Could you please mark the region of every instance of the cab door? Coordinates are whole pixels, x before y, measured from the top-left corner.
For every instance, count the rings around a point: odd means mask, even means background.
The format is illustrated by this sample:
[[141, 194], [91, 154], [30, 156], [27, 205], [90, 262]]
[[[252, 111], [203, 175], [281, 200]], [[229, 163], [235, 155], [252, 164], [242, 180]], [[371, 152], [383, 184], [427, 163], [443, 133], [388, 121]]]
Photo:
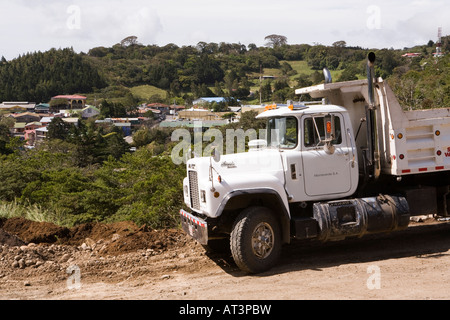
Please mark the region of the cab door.
[[356, 150], [353, 150], [350, 139], [346, 130], [342, 115], [338, 113], [334, 113], [333, 129], [334, 133], [331, 150], [325, 148], [326, 142], [327, 131], [331, 130], [330, 115], [304, 115], [301, 120], [303, 133], [302, 142], [302, 152], [304, 185], [304, 189], [307, 196], [325, 199], [328, 196], [335, 196], [339, 194], [345, 195], [352, 192], [352, 174], [355, 174], [353, 155]]

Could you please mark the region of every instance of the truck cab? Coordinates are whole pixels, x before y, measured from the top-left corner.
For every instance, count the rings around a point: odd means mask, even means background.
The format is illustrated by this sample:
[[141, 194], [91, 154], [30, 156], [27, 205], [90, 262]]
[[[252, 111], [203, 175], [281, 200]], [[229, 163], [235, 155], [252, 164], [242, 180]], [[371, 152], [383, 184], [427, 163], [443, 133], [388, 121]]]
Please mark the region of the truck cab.
[[347, 111], [343, 107], [319, 104], [320, 105], [292, 105], [288, 107], [278, 108], [264, 112], [258, 118], [267, 119], [267, 146], [278, 150], [283, 161], [285, 188], [289, 202], [301, 202], [326, 200], [350, 196], [355, 192], [358, 185], [358, 173], [357, 152], [354, 139], [352, 126]]

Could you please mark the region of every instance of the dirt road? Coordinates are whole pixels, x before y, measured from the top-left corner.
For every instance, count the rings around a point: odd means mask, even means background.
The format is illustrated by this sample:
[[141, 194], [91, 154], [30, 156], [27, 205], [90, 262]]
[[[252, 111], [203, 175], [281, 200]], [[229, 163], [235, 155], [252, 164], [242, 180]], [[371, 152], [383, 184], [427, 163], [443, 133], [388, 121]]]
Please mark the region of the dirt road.
[[[131, 225], [97, 226], [87, 226], [73, 230], [61, 229], [46, 225], [52, 232], [42, 233], [42, 225], [15, 221], [1, 221], [0, 226], [7, 234], [0, 237], [0, 299], [65, 300], [217, 300], [236, 300], [383, 299], [450, 299], [450, 223], [431, 221], [415, 223], [407, 230], [387, 235], [369, 236], [365, 238], [325, 244], [296, 242], [284, 248], [282, 259], [278, 266], [266, 273], [251, 276], [239, 271], [229, 256], [207, 253], [204, 249], [177, 230], [159, 231], [135, 228]], [[40, 243], [19, 242], [33, 230], [44, 240]], [[58, 243], [48, 243], [53, 233], [59, 234]]]

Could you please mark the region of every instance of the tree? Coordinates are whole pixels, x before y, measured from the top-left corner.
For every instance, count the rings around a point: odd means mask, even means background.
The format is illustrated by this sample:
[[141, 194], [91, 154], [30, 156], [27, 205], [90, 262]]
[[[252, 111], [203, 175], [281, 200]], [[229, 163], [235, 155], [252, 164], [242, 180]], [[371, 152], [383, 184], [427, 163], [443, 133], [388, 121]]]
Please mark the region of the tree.
[[138, 44], [137, 37], [135, 36], [131, 36], [124, 38], [120, 43], [122, 47], [126, 47]]
[[295, 79], [297, 82], [297, 86], [301, 88], [306, 87], [308, 87], [312, 85], [313, 83], [310, 78], [307, 74], [302, 73], [297, 77]]
[[274, 48], [280, 47], [287, 44], [287, 37], [281, 35], [273, 34], [265, 37], [266, 42], [267, 40], [266, 46]]
[[117, 118], [126, 116], [127, 112], [126, 108], [120, 103], [115, 103], [107, 101], [109, 100], [104, 100], [101, 102], [100, 109], [100, 113], [103, 117], [108, 118]]
[[326, 60], [328, 52], [327, 47], [326, 47], [322, 45], [317, 45], [310, 48], [307, 55], [307, 62], [310, 67], [315, 70], [320, 70], [326, 67], [327, 67], [326, 62]]
[[261, 129], [265, 129], [266, 127], [266, 120], [262, 119], [256, 119], [256, 116], [258, 116], [258, 112], [253, 110], [242, 113], [239, 122], [239, 127], [246, 131], [249, 129], [253, 129], [258, 131]]
[[9, 136], [9, 129], [5, 124], [1, 123], [0, 124], [0, 154], [5, 154], [9, 153], [9, 152], [6, 147], [9, 142], [10, 137]]
[[281, 71], [284, 76], [291, 76], [296, 74], [297, 73], [292, 67], [289, 63], [285, 62], [284, 61], [281, 65]]
[[272, 87], [270, 82], [266, 81], [266, 82], [262, 84], [261, 89], [261, 95], [262, 101], [270, 101], [272, 97]]
[[63, 121], [63, 119], [58, 117], [55, 117], [51, 122], [48, 127], [48, 138], [53, 139], [65, 140], [68, 136], [72, 125]]
[[334, 48], [335, 47], [340, 48], [345, 48], [346, 46], [346, 42], [342, 40], [341, 41], [337, 41], [332, 44]]
[[356, 65], [357, 64], [351, 64], [345, 68], [338, 79], [338, 82], [345, 81], [357, 80], [358, 79], [357, 75], [358, 73], [358, 69]]
[[150, 130], [146, 128], [141, 128], [133, 134], [133, 142], [134, 146], [139, 148], [148, 144], [151, 143], [151, 138]]

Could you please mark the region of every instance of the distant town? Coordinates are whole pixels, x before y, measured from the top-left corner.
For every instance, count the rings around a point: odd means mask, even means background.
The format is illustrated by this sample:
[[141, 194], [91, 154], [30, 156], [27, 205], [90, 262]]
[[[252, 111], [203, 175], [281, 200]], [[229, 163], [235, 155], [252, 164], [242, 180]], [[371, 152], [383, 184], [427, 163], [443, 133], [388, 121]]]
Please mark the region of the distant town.
[[230, 123], [239, 121], [241, 113], [253, 110], [259, 113], [264, 111], [266, 105], [245, 105], [233, 107], [229, 107], [227, 112], [214, 112], [206, 107], [214, 102], [218, 103], [226, 101], [224, 97], [203, 97], [193, 101], [193, 106], [189, 108], [182, 106], [157, 103], [145, 104], [138, 106], [137, 111], [128, 117], [114, 118], [100, 118], [100, 108], [86, 104], [87, 97], [79, 95], [60, 95], [52, 98], [52, 101], [59, 100], [58, 104], [26, 102], [4, 102], [0, 104], [0, 113], [4, 117], [14, 119], [15, 123], [10, 129], [11, 137], [17, 137], [24, 141], [27, 148], [33, 148], [48, 137], [48, 125], [56, 118], [60, 118], [66, 123], [77, 126], [80, 120], [94, 119], [96, 126], [114, 126], [122, 129], [126, 142], [132, 145], [132, 134], [143, 126], [147, 126], [165, 128], [194, 127], [194, 122], [201, 121], [203, 127], [207, 128], [226, 125]]

